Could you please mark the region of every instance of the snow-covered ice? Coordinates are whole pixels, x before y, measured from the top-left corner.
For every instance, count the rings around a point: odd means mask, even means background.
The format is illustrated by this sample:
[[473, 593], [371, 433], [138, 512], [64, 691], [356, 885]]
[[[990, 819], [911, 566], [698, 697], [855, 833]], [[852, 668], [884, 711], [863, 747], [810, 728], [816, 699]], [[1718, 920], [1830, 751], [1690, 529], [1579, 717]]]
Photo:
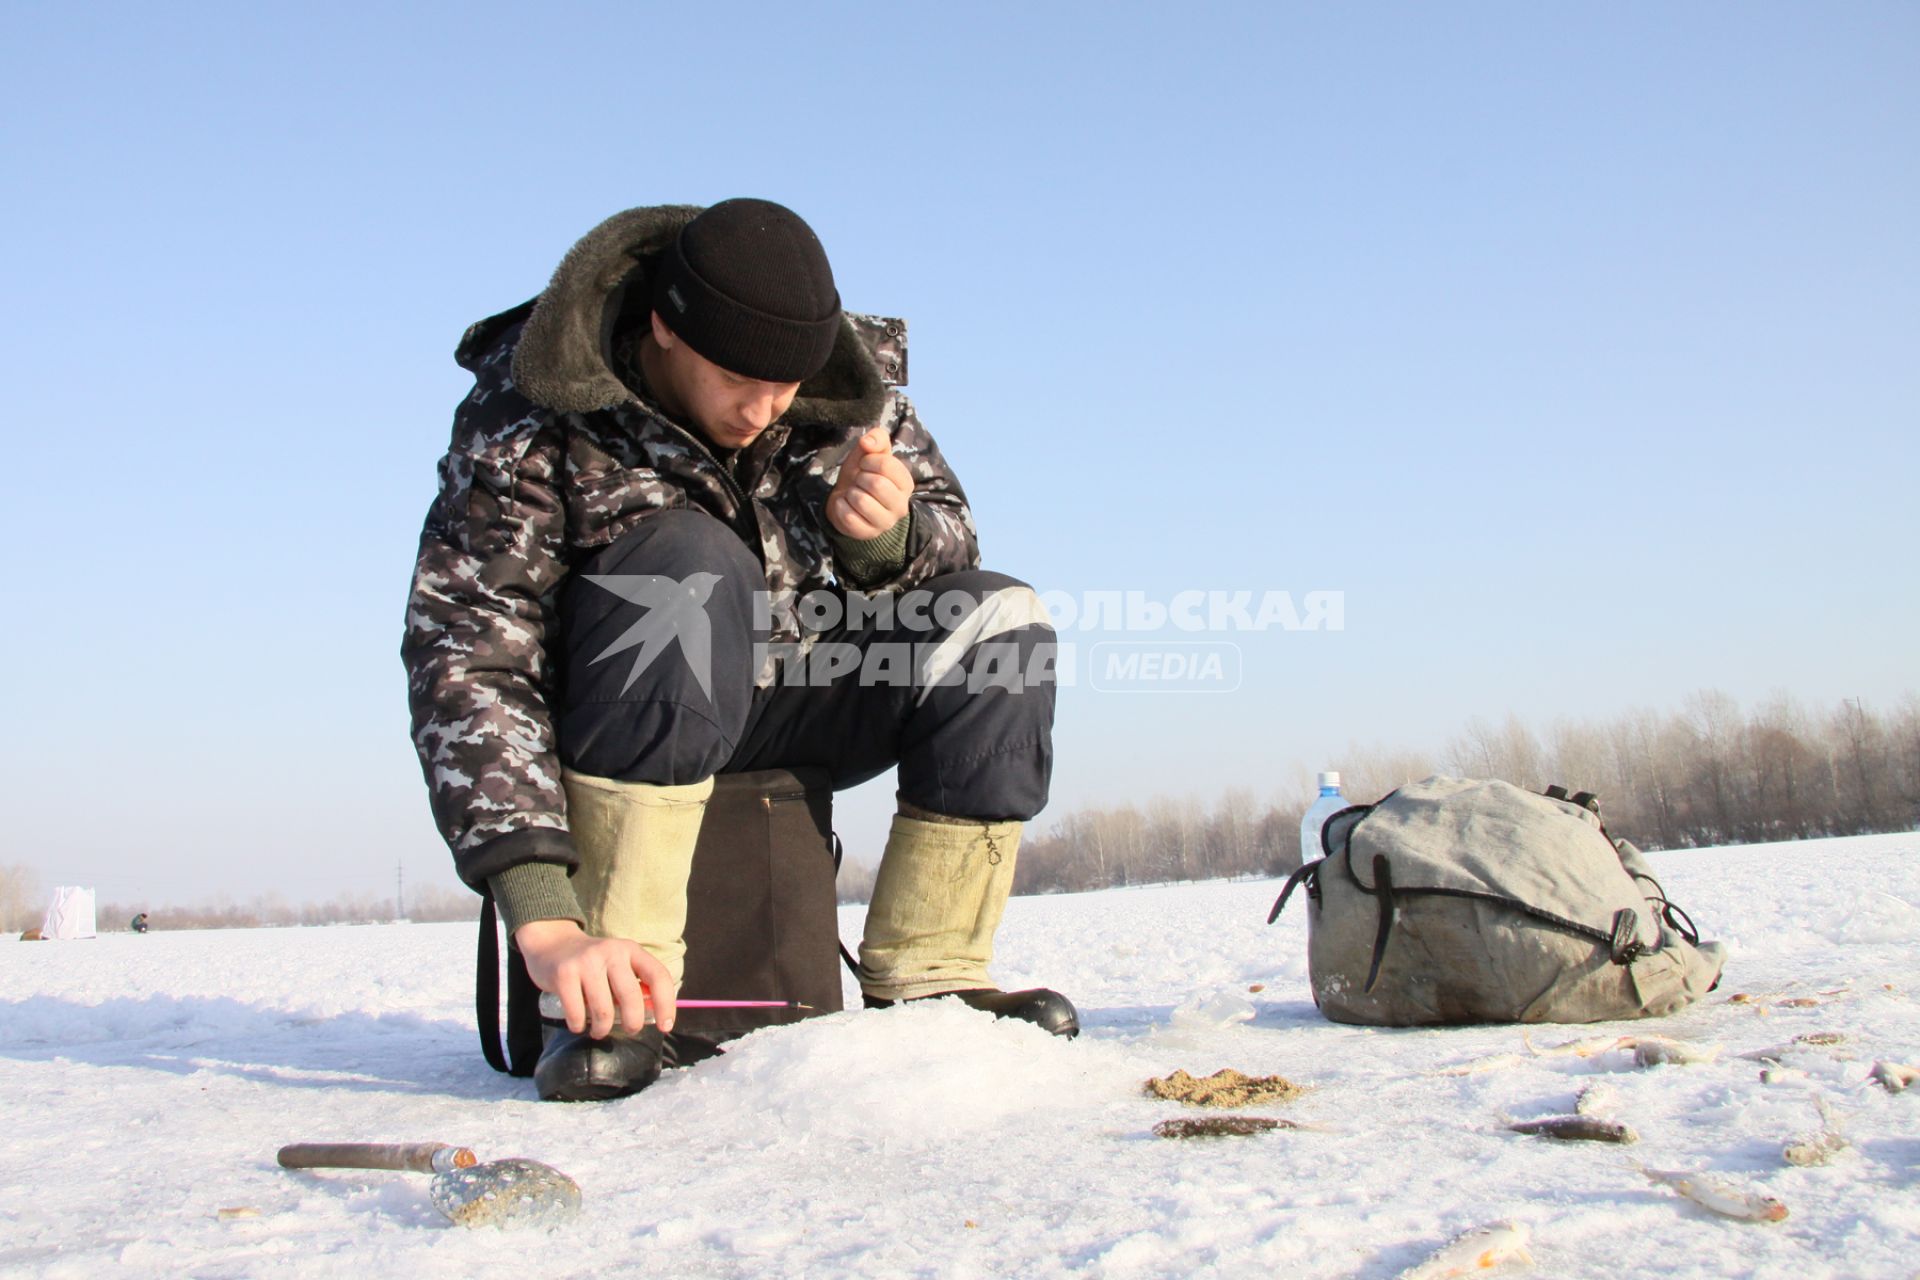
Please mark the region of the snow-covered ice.
[[[1128, 1276], [1393, 1277], [1462, 1231], [1507, 1219], [1530, 1227], [1539, 1276], [1914, 1277], [1920, 1261], [1920, 1089], [1892, 1095], [1865, 1078], [1874, 1059], [1920, 1062], [1920, 836], [1902, 835], [1650, 855], [1670, 894], [1732, 952], [1721, 989], [1670, 1020], [1535, 1030], [1536, 1047], [1603, 1033], [1655, 1033], [1725, 1047], [1712, 1064], [1634, 1070], [1622, 1054], [1529, 1056], [1515, 1027], [1377, 1031], [1323, 1022], [1306, 989], [1304, 904], [1265, 927], [1277, 882], [1212, 883], [1014, 900], [995, 971], [1004, 986], [1053, 984], [1076, 998], [1087, 1030], [1075, 1043], [939, 1004], [836, 1015], [739, 1041], [728, 1054], [617, 1103], [558, 1107], [484, 1065], [471, 1027], [472, 927], [447, 925], [111, 935], [87, 942], [0, 943], [0, 1274], [55, 1277], [146, 1276]], [[438, 1216], [419, 1174], [281, 1171], [273, 1152], [290, 1140], [447, 1141], [557, 1165], [582, 1185], [585, 1212], [562, 1234], [463, 1230]], [[1154, 1139], [1154, 1123], [1190, 1112], [1142, 1093], [1148, 1076], [1223, 1068], [1285, 1075], [1314, 1089], [1291, 1107], [1255, 1108], [1315, 1127], [1203, 1142]], [[1632, 1171], [1629, 1154], [1653, 1167], [1707, 1170], [1747, 1180], [1790, 1206], [1784, 1224], [1720, 1220]], [[1632, 1149], [1521, 1137], [1502, 1122], [1560, 1112], [1599, 1075], [1642, 1140]], [[1819, 1127], [1815, 1098], [1827, 1099], [1854, 1145], [1827, 1167], [1788, 1166], [1781, 1145]], [[1793, 1053], [1786, 1083], [1764, 1084], [1751, 1053], [1815, 1031], [1844, 1033], [1842, 1044]], [[1436, 1072], [1505, 1053], [1521, 1058], [1471, 1075]], [[857, 938], [858, 908], [842, 916], [843, 935]]]

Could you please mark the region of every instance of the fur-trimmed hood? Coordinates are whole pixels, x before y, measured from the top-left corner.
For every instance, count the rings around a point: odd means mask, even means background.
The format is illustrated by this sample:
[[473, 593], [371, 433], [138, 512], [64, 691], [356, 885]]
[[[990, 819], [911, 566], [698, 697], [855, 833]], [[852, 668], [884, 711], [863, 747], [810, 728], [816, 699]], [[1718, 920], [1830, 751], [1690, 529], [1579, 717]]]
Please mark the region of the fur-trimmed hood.
[[[702, 209], [688, 204], [633, 208], [608, 218], [580, 239], [564, 256], [547, 287], [531, 304], [512, 361], [512, 376], [521, 393], [539, 405], [562, 413], [586, 413], [634, 399], [612, 367], [612, 344], [624, 313], [644, 317], [650, 276], [659, 255]], [[820, 373], [803, 383], [784, 420], [857, 428], [878, 421], [887, 405], [889, 386], [905, 379], [884, 376], [855, 318], [844, 315], [831, 357]], [[896, 328], [886, 330], [903, 344]], [[896, 362], [904, 368], [903, 349]]]

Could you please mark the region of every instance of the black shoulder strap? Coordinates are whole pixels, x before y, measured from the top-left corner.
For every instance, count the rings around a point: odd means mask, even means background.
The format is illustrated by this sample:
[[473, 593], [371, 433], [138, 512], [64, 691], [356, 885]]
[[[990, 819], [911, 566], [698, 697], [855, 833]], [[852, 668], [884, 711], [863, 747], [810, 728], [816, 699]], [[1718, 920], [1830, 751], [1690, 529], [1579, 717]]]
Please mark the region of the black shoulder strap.
[[495, 908], [491, 893], [484, 893], [479, 926], [476, 966], [476, 1019], [482, 1050], [490, 1066], [498, 1072], [508, 1072], [509, 1068], [500, 1045], [499, 1000], [499, 949]]
[[506, 1047], [502, 1051], [500, 1017], [500, 952], [496, 910], [490, 891], [483, 894], [476, 962], [476, 1020], [483, 1053], [492, 1069], [518, 1077], [531, 1077], [540, 1052], [541, 1038], [538, 1017], [538, 992], [517, 949], [509, 945], [507, 952], [508, 973]]
[[[861, 978], [857, 962], [842, 939], [836, 938], [840, 956], [845, 967], [857, 984]], [[844, 856], [844, 844], [835, 830], [832, 834], [832, 849], [836, 881]]]

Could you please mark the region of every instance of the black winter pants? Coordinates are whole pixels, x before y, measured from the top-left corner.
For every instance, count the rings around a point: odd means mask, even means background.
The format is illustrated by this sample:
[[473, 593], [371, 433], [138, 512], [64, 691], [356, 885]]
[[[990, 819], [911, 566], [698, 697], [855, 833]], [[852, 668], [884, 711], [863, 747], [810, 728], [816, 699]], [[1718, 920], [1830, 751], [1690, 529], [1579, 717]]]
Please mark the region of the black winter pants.
[[627, 781], [683, 785], [717, 774], [809, 765], [827, 770], [836, 791], [859, 784], [897, 765], [900, 798], [933, 813], [982, 821], [1028, 820], [1045, 805], [1051, 769], [1055, 636], [1030, 589], [1005, 575], [976, 570], [934, 577], [913, 591], [876, 597], [815, 596], [802, 614], [824, 624], [806, 657], [787, 651], [772, 685], [755, 685], [766, 654], [770, 627], [763, 567], [737, 534], [703, 511], [660, 512], [591, 558], [567, 582], [560, 601], [561, 698], [558, 731], [561, 760], [577, 772]]

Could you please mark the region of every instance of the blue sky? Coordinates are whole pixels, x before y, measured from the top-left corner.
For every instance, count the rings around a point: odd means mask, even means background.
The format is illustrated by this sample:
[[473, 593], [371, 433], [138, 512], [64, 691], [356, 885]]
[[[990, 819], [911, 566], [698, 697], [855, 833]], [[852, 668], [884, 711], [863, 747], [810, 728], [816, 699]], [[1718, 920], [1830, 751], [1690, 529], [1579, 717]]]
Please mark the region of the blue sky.
[[[1287, 790], [1353, 742], [1435, 747], [1474, 715], [1548, 722], [1675, 705], [1696, 688], [1889, 705], [1914, 687], [1920, 325], [1920, 10], [1909, 4], [772, 6], [37, 6], [0, 8], [0, 148], [12, 477], [3, 515], [17, 573], [5, 634], [12, 681], [4, 763], [16, 814], [0, 855], [119, 901], [384, 890], [403, 861], [410, 880], [452, 883], [407, 738], [398, 631], [414, 543], [464, 378], [449, 356], [465, 324], [536, 294], [571, 241], [618, 208], [759, 194], [795, 207], [820, 231], [849, 306], [910, 319], [914, 399], [972, 496], [988, 564], [1059, 591], [1344, 590], [1343, 632], [1234, 634], [1246, 672], [1237, 694], [1061, 693], [1054, 812], [1144, 796]], [[856, 855], [876, 853], [888, 800], [873, 787], [843, 803], [841, 827]]]

